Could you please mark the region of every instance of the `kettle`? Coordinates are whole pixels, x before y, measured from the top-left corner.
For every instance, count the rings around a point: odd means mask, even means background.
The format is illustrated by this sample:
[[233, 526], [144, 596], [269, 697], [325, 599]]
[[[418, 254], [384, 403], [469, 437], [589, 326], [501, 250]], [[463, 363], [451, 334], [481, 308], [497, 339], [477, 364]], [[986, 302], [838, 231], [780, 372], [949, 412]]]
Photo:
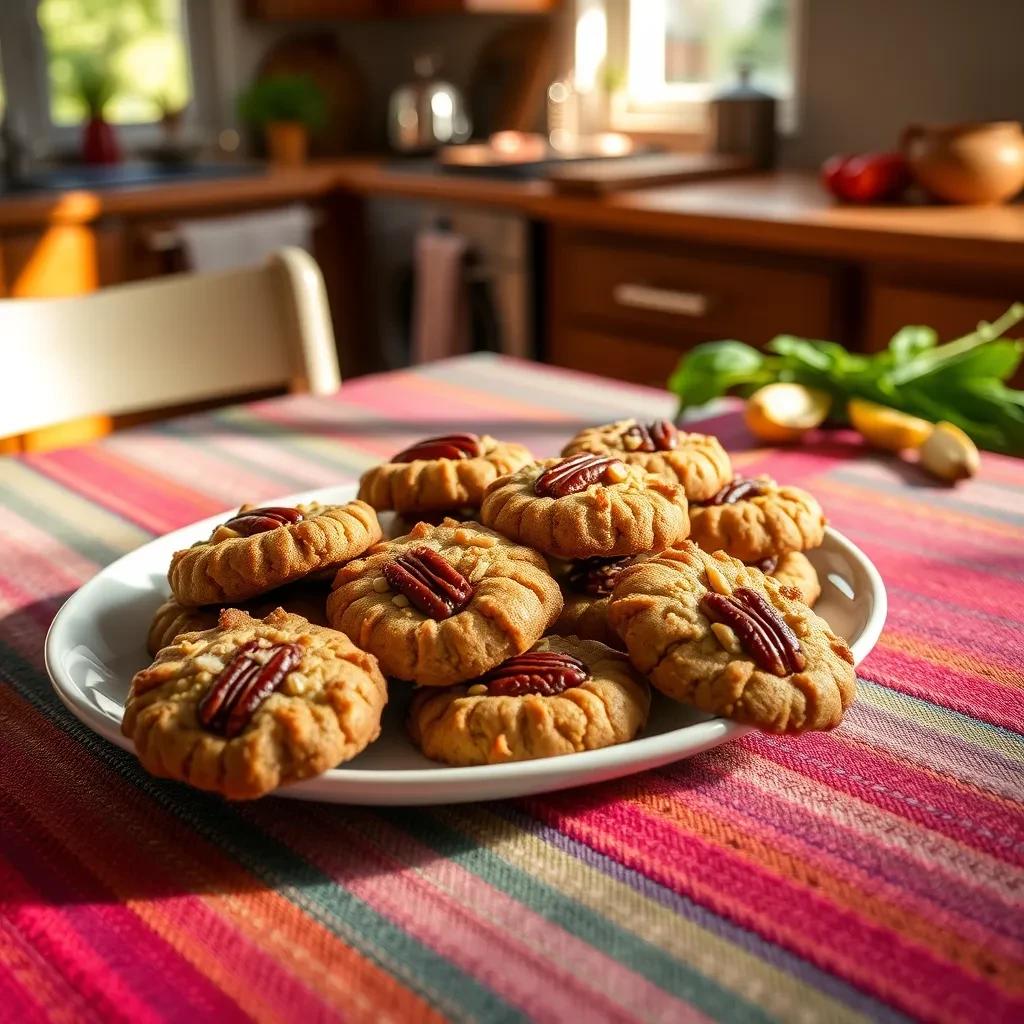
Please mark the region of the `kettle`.
[[390, 97], [388, 115], [388, 135], [392, 148], [402, 153], [426, 153], [448, 144], [464, 142], [469, 138], [471, 130], [470, 121], [462, 94], [453, 84], [435, 77], [440, 67], [440, 61], [435, 55], [423, 54], [416, 57], [414, 63], [415, 80], [396, 88]]

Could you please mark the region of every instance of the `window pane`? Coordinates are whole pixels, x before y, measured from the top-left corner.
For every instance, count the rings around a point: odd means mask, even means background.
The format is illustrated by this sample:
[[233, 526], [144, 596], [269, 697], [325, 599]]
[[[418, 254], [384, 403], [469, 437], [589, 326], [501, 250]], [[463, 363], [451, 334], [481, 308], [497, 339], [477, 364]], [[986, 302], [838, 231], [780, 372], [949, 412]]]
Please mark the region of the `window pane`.
[[180, 109], [192, 98], [183, 20], [183, 0], [39, 0], [38, 16], [48, 56], [51, 119], [58, 125], [78, 124], [89, 115], [86, 94], [110, 94], [104, 108], [107, 119], [116, 124], [157, 122], [165, 109]]
[[668, 0], [665, 21], [665, 84], [681, 83], [724, 82], [735, 78], [737, 64], [750, 61], [756, 66], [760, 80], [786, 91], [789, 87], [789, 38], [786, 0]]

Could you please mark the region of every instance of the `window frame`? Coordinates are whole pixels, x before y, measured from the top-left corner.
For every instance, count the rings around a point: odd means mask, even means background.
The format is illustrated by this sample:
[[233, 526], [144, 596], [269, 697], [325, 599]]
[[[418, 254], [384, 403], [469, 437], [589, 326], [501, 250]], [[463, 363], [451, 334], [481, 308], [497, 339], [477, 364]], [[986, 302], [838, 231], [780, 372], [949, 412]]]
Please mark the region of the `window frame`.
[[[629, 132], [669, 132], [682, 135], [704, 135], [709, 131], [708, 105], [716, 89], [711, 83], [680, 83], [665, 89], [668, 96], [656, 99], [640, 100], [630, 95], [627, 84], [618, 100], [609, 106], [608, 129]], [[778, 129], [784, 135], [793, 135], [797, 130], [801, 75], [800, 44], [803, 20], [803, 0], [787, 0], [789, 9], [788, 30], [792, 88], [790, 93], [779, 97]], [[627, 76], [630, 62], [630, 5], [645, 0], [598, 0], [603, 6], [607, 27], [607, 51], [605, 60], [622, 69]]]
[[[37, 18], [38, 0], [0, 0], [0, 51], [7, 109], [15, 111], [17, 129], [31, 144], [35, 156], [71, 156], [79, 151], [82, 131], [81, 125], [59, 125], [51, 118], [48, 61], [43, 33]], [[198, 141], [215, 130], [218, 121], [216, 79], [213, 38], [214, 20], [213, 5], [199, 0], [180, 0], [192, 97], [182, 120], [181, 138], [187, 143]], [[114, 124], [118, 137], [129, 150], [158, 144], [164, 138], [160, 121]], [[13, 48], [2, 45], [7, 40], [24, 41]]]

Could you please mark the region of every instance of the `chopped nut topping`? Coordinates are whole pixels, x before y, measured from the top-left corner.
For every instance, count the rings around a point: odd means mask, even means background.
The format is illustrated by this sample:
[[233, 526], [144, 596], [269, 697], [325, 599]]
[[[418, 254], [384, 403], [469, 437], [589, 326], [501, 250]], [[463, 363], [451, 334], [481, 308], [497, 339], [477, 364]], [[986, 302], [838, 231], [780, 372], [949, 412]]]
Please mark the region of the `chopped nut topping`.
[[409, 607], [410, 603], [409, 599], [404, 594], [398, 594], [391, 598], [392, 603], [398, 607], [402, 608]]
[[605, 478], [608, 483], [620, 483], [627, 478], [628, 472], [625, 465], [620, 462], [613, 462], [607, 469], [605, 473]]
[[711, 629], [721, 646], [730, 653], [735, 654], [740, 652], [741, 648], [738, 638], [733, 630], [723, 623], [717, 622], [711, 623]]
[[225, 666], [221, 659], [211, 654], [204, 654], [197, 656], [193, 661], [197, 668], [211, 673], [216, 674], [224, 670]]
[[382, 576], [374, 578], [372, 582], [372, 587], [374, 591], [381, 594], [385, 593], [390, 589], [387, 580]]
[[483, 684], [474, 684], [468, 688], [467, 695], [478, 696], [482, 696], [487, 694], [487, 686]]
[[712, 565], [707, 565], [706, 572], [709, 586], [719, 594], [727, 596], [732, 593], [732, 588], [728, 581], [718, 568]]

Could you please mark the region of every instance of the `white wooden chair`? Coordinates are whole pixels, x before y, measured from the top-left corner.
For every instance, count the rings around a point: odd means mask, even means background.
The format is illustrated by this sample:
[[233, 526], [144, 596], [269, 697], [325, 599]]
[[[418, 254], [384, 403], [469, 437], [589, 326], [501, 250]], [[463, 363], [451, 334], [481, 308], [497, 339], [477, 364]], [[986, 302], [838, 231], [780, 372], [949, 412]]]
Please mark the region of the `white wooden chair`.
[[285, 248], [274, 254], [265, 266], [208, 274], [187, 274], [108, 288], [82, 297], [0, 300], [0, 437], [23, 433], [68, 420], [99, 414], [129, 413], [286, 386], [293, 392], [331, 393], [340, 386], [339, 368], [322, 275], [313, 257], [299, 248]]

